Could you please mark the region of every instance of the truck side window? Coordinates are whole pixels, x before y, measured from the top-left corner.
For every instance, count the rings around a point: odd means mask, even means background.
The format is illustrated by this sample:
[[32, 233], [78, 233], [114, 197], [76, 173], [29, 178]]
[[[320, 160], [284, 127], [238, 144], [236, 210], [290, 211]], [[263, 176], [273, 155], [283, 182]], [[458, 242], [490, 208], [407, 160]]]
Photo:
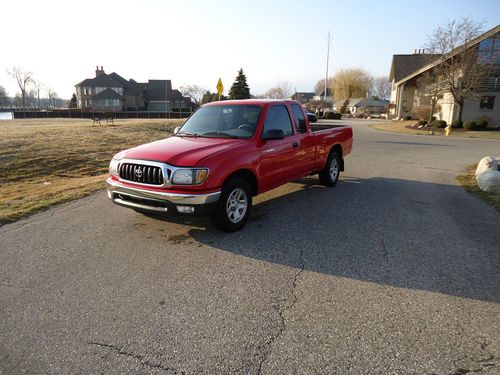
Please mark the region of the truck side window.
[[289, 116], [288, 111], [285, 106], [278, 105], [270, 108], [267, 113], [266, 118], [264, 125], [263, 133], [271, 129], [279, 129], [284, 130], [285, 136], [289, 136], [293, 134], [292, 124]]
[[299, 133], [303, 133], [307, 132], [307, 130], [305, 118], [303, 113], [299, 106], [300, 105], [292, 104], [291, 106], [297, 130]]

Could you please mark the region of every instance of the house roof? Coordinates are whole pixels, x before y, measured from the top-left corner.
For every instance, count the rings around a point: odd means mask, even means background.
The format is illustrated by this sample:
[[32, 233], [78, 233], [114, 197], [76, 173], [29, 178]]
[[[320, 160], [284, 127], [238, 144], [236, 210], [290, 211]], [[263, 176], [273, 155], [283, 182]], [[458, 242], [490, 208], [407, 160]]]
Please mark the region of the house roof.
[[[460, 53], [466, 49], [471, 47], [490, 37], [491, 37], [500, 32], [500, 25], [495, 27], [480, 35], [465, 45], [461, 45], [445, 55], [434, 55], [435, 57], [430, 61], [426, 64], [403, 76], [398, 79], [395, 79], [395, 82], [399, 84], [408, 80], [436, 66], [441, 62], [450, 58]], [[391, 68], [391, 78], [392, 76], [392, 66]]]
[[167, 98], [167, 92], [169, 96], [172, 91], [171, 80], [149, 80], [147, 86], [145, 94], [145, 99], [149, 101], [165, 101], [166, 99], [170, 100], [170, 98]]
[[354, 105], [357, 107], [384, 107], [389, 104], [389, 101], [387, 100], [371, 99], [363, 99], [356, 104]]
[[[104, 73], [92, 79], [86, 79], [83, 81], [75, 85], [77, 87], [120, 87], [124, 88], [126, 86], [120, 82], [115, 78], [110, 75]], [[119, 77], [117, 74], [115, 75]]]
[[398, 81], [420, 68], [435, 60], [435, 59], [441, 55], [435, 54], [422, 54], [413, 54], [397, 55], [393, 55], [393, 60], [391, 65], [391, 69], [389, 77], [391, 81], [393, 80]]
[[[332, 89], [328, 88], [326, 90], [326, 96], [332, 96], [331, 94], [331, 90]], [[324, 97], [325, 93], [325, 90], [324, 90], [318, 95], [316, 96]]]
[[291, 96], [294, 98], [311, 99], [316, 95], [314, 92], [296, 92]]
[[143, 87], [138, 83], [135, 80], [131, 79], [128, 81], [115, 72], [114, 72], [107, 75], [111, 78], [115, 80], [121, 84], [127, 91], [127, 93], [137, 95], [142, 93], [143, 89]]
[[107, 99], [123, 99], [123, 96], [119, 94], [115, 91], [110, 88], [107, 88], [107, 89], [99, 93], [92, 96], [93, 101], [94, 100]]

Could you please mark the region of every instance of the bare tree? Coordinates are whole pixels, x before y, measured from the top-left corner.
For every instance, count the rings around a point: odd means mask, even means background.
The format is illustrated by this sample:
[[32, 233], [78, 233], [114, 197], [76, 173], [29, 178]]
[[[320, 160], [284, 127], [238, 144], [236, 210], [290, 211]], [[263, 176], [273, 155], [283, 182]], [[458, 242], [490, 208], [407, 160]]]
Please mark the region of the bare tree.
[[0, 86], [0, 108], [4, 108], [3, 107], [8, 105], [9, 103], [9, 99], [7, 93], [7, 92], [3, 86]]
[[201, 103], [204, 96], [207, 90], [197, 85], [184, 85], [179, 88], [179, 90], [184, 96], [188, 96], [195, 104], [198, 107]]
[[21, 92], [22, 102], [22, 108], [24, 109], [25, 105], [26, 91], [26, 87], [30, 82], [32, 78], [32, 73], [24, 70], [20, 67], [16, 66], [12, 68], [7, 70], [7, 72], [16, 82]]
[[483, 28], [483, 24], [467, 17], [457, 20], [448, 21], [445, 25], [437, 27], [428, 38], [426, 46], [426, 50], [430, 53], [441, 55], [435, 68], [440, 81], [444, 82], [447, 90], [451, 93], [455, 102], [459, 106], [458, 116], [458, 120], [462, 120], [463, 107], [465, 98], [474, 95], [474, 90], [480, 86], [481, 78], [485, 76], [489, 67], [487, 63], [478, 58], [477, 48], [471, 48], [471, 41], [482, 33]]
[[264, 97], [268, 98], [277, 99], [283, 99], [288, 98], [290, 97], [292, 92], [290, 84], [287, 82], [280, 82], [274, 87], [270, 89], [265, 92]]
[[49, 106], [53, 109], [56, 105], [55, 100], [56, 102], [57, 94], [51, 87], [49, 87], [45, 89], [47, 97], [49, 102]]
[[[324, 92], [325, 82], [325, 78], [318, 80], [314, 87], [314, 92], [318, 95]], [[330, 88], [333, 86], [333, 77], [329, 77], [327, 84], [327, 87]]]
[[39, 110], [40, 106], [40, 93], [43, 87], [43, 84], [39, 81], [32, 78], [31, 81], [33, 87], [34, 95], [37, 99], [37, 107]]
[[433, 115], [440, 110], [438, 105], [437, 107], [437, 102], [444, 91], [446, 91], [446, 86], [444, 82], [440, 81], [436, 70], [430, 70], [422, 74], [418, 79], [416, 83], [416, 86], [419, 93], [420, 102], [421, 106], [429, 106], [428, 116], [427, 120], [428, 124], [431, 124]]
[[303, 105], [308, 109], [308, 110], [315, 113], [322, 112], [327, 109], [330, 108], [331, 104], [322, 100], [313, 100]]
[[388, 76], [380, 76], [375, 78], [374, 78], [372, 82], [371, 95], [375, 96], [380, 99], [383, 100], [387, 100], [390, 98], [391, 90], [391, 83], [389, 80]]

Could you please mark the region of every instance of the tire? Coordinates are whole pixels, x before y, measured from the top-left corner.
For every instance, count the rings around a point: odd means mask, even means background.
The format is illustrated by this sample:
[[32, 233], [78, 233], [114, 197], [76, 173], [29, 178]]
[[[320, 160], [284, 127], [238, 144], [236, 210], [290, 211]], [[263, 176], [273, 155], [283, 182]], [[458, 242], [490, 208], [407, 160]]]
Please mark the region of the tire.
[[322, 185], [329, 187], [334, 187], [338, 180], [340, 173], [341, 160], [339, 154], [336, 152], [331, 152], [328, 158], [324, 168], [319, 174], [319, 178]]
[[252, 206], [252, 191], [247, 181], [241, 178], [232, 178], [224, 183], [219, 201], [215, 211], [212, 216], [212, 220], [215, 226], [219, 229], [228, 232], [233, 232], [242, 228], [249, 218]]

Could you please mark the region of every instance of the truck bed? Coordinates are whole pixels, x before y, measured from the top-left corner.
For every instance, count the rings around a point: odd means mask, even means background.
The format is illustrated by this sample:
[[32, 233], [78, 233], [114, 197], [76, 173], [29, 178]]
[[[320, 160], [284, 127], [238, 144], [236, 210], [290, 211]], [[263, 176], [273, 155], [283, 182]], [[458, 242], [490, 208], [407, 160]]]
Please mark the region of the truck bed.
[[311, 122], [310, 127], [313, 132], [315, 132], [323, 130], [335, 128], [339, 128], [348, 127], [348, 125], [342, 125], [324, 124], [312, 124]]

